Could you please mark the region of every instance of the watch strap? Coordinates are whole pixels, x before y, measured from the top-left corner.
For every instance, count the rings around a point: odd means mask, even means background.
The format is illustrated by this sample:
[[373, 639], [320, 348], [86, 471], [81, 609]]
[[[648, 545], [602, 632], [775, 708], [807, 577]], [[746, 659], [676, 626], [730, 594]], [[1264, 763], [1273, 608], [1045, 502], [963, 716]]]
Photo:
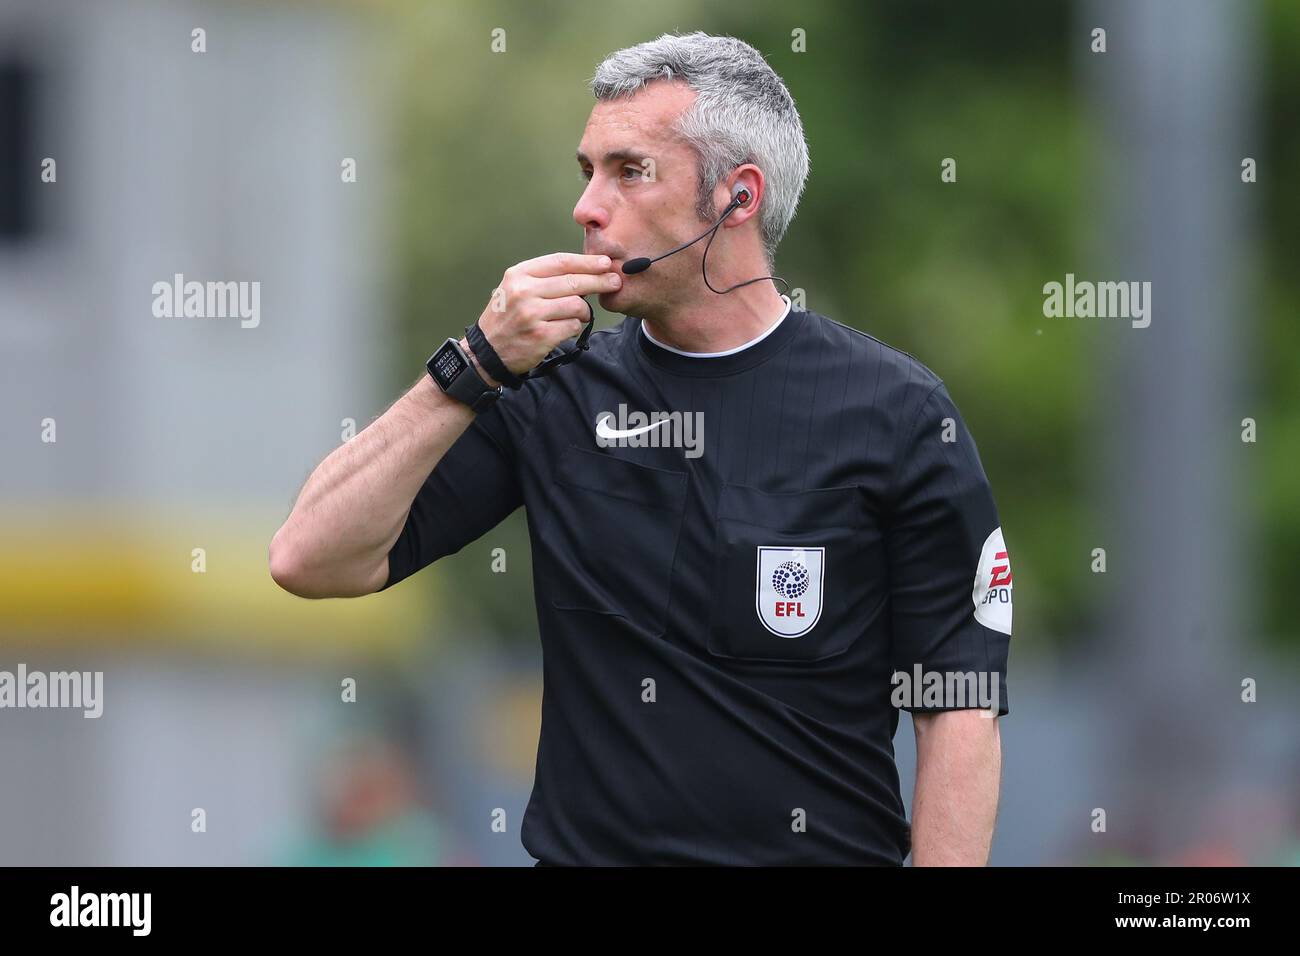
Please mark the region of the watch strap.
[[506, 366], [487, 339], [477, 320], [465, 329], [467, 343], [474, 356], [491, 376], [505, 386], [515, 390], [519, 389], [524, 383], [524, 379], [514, 373]]

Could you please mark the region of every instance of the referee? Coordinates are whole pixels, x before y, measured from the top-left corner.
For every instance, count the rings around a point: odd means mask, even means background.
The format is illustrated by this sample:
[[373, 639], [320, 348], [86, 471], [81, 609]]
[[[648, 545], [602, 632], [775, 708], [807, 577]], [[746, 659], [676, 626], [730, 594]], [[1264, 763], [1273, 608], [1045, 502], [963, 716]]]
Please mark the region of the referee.
[[[591, 80], [596, 101], [576, 153], [585, 188], [573, 212], [584, 233], [584, 254], [555, 253], [511, 266], [467, 337], [442, 344], [416, 386], [316, 468], [270, 547], [270, 573], [281, 587], [304, 598], [344, 597], [383, 591], [483, 535], [522, 505], [527, 510], [544, 665], [542, 722], [533, 792], [522, 825], [522, 844], [541, 864], [886, 864], [986, 864], [1001, 777], [998, 716], [1005, 714], [1012, 578], [994, 501], [973, 440], [941, 379], [910, 355], [792, 302], [767, 279], [807, 178], [809, 159], [800, 118], [786, 86], [755, 49], [735, 38], [673, 34], [611, 54]], [[915, 799], [909, 827], [892, 748], [901, 708], [912, 712], [917, 748]], [[623, 323], [590, 334], [588, 294]], [[974, 681], [993, 695], [960, 693]]]

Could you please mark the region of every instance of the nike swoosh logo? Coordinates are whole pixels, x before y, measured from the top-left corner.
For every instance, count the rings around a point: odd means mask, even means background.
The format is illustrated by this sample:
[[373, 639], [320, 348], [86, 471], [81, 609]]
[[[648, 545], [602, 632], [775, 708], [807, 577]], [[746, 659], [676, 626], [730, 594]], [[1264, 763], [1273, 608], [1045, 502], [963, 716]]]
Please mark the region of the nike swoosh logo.
[[615, 416], [608, 412], [605, 417], [601, 418], [596, 424], [596, 435], [604, 439], [618, 439], [630, 437], [645, 433], [666, 423], [670, 420], [666, 418], [646, 426], [634, 429], [620, 430], [611, 428], [607, 423]]

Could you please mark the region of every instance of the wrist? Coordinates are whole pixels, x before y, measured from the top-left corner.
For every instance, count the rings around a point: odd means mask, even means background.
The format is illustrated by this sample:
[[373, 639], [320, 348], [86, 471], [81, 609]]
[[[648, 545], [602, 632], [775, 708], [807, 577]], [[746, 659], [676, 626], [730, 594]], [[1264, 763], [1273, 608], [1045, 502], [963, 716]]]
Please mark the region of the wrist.
[[498, 387], [502, 384], [491, 376], [483, 366], [471, 348], [466, 338], [462, 336], [459, 341], [460, 346], [464, 350], [475, 370], [484, 381], [490, 386], [494, 388]]
[[458, 407], [466, 407], [463, 403], [456, 400], [443, 391], [429, 374], [424, 374], [408, 394], [415, 403], [426, 413], [439, 411], [449, 404]]

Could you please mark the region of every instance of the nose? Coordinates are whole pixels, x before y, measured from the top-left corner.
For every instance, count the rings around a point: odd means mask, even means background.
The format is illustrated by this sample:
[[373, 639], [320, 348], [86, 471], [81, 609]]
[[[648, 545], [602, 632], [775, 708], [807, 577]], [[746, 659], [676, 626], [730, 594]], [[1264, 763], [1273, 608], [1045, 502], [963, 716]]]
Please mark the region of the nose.
[[573, 210], [573, 218], [577, 224], [585, 230], [601, 230], [607, 228], [609, 223], [609, 211], [605, 204], [599, 200], [599, 187], [597, 177], [593, 175], [593, 179], [589, 181]]

